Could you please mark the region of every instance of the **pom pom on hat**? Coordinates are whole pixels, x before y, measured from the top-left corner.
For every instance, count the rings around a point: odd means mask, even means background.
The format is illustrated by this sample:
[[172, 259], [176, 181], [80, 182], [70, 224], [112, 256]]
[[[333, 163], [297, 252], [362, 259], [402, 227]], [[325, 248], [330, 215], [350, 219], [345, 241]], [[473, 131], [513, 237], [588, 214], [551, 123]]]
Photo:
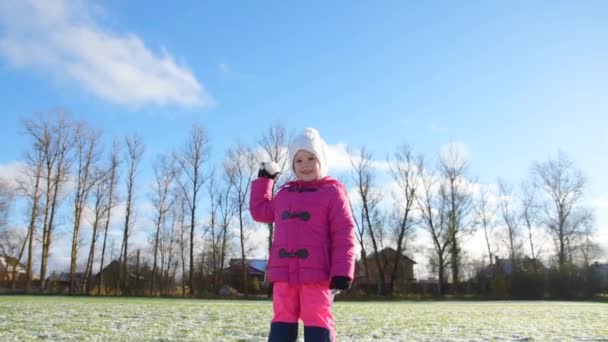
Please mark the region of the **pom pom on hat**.
[[291, 142], [289, 146], [289, 154], [292, 166], [292, 170], [294, 170], [293, 162], [297, 151], [304, 150], [314, 154], [319, 162], [319, 178], [326, 177], [328, 170], [326, 154], [327, 156], [327, 148], [325, 143], [316, 129], [312, 128], [305, 128], [303, 132], [295, 137]]

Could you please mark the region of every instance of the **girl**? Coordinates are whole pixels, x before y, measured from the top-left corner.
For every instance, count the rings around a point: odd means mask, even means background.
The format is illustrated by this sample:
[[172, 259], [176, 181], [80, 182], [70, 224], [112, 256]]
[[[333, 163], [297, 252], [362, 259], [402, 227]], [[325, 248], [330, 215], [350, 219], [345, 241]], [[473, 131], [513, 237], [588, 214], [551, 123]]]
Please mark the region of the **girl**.
[[354, 222], [344, 186], [339, 181], [327, 176], [326, 146], [316, 129], [306, 128], [303, 133], [294, 138], [289, 147], [289, 154], [296, 179], [283, 185], [273, 198], [272, 193], [273, 183], [278, 173], [277, 163], [263, 163], [256, 180], [252, 183], [250, 209], [253, 219], [259, 222], [275, 223], [275, 227], [267, 271], [267, 279], [273, 283], [273, 317], [270, 330], [269, 341], [296, 341], [299, 319], [303, 320], [305, 341], [335, 341], [334, 319], [331, 310], [333, 298], [331, 289], [348, 289], [353, 278], [355, 257]]

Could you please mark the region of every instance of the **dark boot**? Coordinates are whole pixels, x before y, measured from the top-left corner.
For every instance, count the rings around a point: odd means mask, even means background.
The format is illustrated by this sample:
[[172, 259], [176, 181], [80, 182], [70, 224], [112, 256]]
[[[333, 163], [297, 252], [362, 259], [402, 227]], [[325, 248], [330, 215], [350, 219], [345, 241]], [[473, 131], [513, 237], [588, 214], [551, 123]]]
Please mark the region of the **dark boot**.
[[332, 342], [331, 333], [329, 329], [324, 328], [320, 327], [315, 327], [312, 326], [308, 327], [304, 327], [304, 332], [305, 342]]
[[271, 327], [268, 342], [295, 342], [297, 338], [298, 332], [298, 323], [274, 322], [271, 323]]

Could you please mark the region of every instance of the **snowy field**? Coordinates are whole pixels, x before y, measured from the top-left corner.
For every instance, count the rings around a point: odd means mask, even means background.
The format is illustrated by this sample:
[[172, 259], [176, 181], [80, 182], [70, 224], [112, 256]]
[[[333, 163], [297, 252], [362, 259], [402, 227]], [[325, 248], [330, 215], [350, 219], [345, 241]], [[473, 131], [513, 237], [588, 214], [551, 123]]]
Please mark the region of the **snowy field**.
[[[268, 301], [231, 301], [160, 299], [88, 298], [0, 296], [0, 341], [31, 341], [35, 340], [66, 341], [266, 341], [272, 304]], [[338, 332], [338, 341], [608, 341], [608, 304], [580, 302], [336, 302], [334, 308]], [[304, 340], [301, 330], [299, 340]]]

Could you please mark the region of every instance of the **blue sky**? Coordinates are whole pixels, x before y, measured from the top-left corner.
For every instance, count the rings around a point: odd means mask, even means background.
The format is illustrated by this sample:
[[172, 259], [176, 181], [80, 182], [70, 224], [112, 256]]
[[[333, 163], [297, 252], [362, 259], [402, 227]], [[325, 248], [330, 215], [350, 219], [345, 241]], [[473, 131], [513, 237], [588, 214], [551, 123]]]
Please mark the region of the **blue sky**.
[[237, 139], [252, 144], [276, 121], [291, 129], [316, 126], [330, 145], [365, 146], [381, 160], [405, 142], [430, 159], [448, 142], [459, 142], [470, 152], [471, 164], [470, 175], [483, 183], [494, 183], [498, 176], [517, 183], [528, 174], [531, 162], [545, 160], [563, 149], [589, 179], [587, 201], [596, 207], [598, 229], [608, 247], [608, 181], [606, 177], [608, 142], [608, 22], [608, 1], [470, 1], [300, 2], [177, 1], [151, 6], [149, 1], [29, 0], [4, 0], [0, 5], [0, 133], [0, 165], [10, 165], [21, 158], [27, 143], [21, 132], [20, 120], [54, 108], [63, 108], [103, 130], [107, 139], [137, 132], [143, 137], [149, 158], [182, 145], [192, 122], [202, 123], [210, 134], [213, 155], [218, 161]]

